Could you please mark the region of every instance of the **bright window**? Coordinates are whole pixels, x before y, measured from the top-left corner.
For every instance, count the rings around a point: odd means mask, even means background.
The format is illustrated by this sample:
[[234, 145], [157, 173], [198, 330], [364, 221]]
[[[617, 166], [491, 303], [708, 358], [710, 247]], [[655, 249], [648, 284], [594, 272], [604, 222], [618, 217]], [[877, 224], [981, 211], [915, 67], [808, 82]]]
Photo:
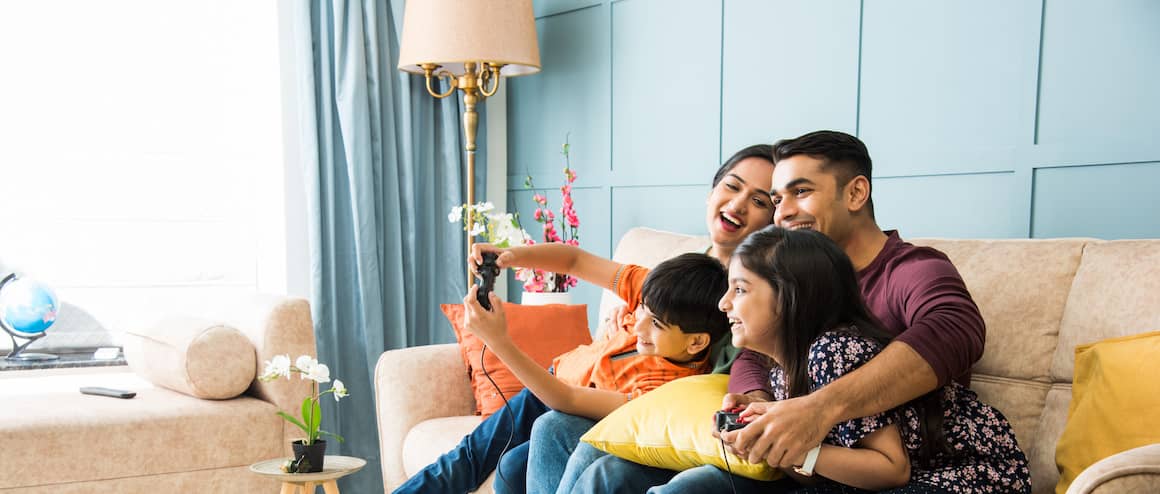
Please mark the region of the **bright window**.
[[[71, 2], [5, 2], [0, 20], [0, 210], [0, 272], [19, 271], [52, 285], [67, 309], [80, 311], [113, 332], [148, 324], [164, 313], [191, 312], [254, 290], [285, 292], [285, 174], [283, 162], [277, 2], [273, 1], [196, 0]], [[43, 341], [51, 353], [54, 326]], [[8, 336], [0, 333], [0, 349], [9, 346]]]

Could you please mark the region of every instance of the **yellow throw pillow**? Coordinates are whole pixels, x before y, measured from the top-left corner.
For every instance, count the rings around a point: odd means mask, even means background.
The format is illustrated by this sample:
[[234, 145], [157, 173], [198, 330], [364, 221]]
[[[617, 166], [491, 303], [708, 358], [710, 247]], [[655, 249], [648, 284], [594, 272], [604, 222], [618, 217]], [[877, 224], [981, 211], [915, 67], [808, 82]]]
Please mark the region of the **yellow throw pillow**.
[[1154, 377], [1160, 374], [1160, 331], [1109, 339], [1092, 344], [1076, 347], [1075, 372], [1068, 421], [1056, 447], [1056, 461], [1061, 473], [1056, 489], [1056, 494], [1064, 494], [1077, 476], [1087, 467], [1111, 455], [1144, 445], [1160, 442], [1160, 430], [1157, 426], [1157, 419], [1160, 415], [1160, 382]]
[[[680, 471], [708, 464], [727, 471], [721, 442], [713, 436], [713, 415], [721, 406], [722, 400], [727, 391], [728, 375], [708, 374], [686, 377], [669, 382], [618, 408], [598, 423], [580, 439], [607, 453], [644, 465]], [[735, 475], [760, 480], [772, 480], [781, 476], [781, 472], [763, 463], [757, 465], [748, 463], [729, 453], [728, 467]]]

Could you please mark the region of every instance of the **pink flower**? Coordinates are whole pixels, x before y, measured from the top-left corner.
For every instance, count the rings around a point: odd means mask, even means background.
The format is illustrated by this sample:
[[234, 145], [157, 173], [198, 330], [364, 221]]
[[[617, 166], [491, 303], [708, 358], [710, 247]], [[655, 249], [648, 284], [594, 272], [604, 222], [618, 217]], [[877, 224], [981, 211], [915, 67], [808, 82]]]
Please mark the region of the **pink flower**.
[[543, 210], [540, 208], [536, 208], [533, 215], [535, 220], [538, 221], [542, 221], [543, 215]]
[[541, 205], [546, 205], [547, 201], [546, 197], [540, 194], [534, 194], [533, 199], [533, 201]]

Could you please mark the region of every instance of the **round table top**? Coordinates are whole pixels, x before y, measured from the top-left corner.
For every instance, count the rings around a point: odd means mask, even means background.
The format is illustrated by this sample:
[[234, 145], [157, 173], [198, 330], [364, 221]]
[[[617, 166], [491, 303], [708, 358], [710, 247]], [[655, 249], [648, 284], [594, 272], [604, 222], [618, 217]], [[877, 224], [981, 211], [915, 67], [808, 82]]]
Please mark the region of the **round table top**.
[[358, 471], [366, 465], [366, 460], [354, 457], [326, 455], [323, 462], [324, 468], [322, 472], [308, 473], [284, 473], [280, 467], [290, 458], [278, 458], [263, 461], [250, 466], [250, 471], [256, 474], [286, 482], [315, 482], [336, 479]]

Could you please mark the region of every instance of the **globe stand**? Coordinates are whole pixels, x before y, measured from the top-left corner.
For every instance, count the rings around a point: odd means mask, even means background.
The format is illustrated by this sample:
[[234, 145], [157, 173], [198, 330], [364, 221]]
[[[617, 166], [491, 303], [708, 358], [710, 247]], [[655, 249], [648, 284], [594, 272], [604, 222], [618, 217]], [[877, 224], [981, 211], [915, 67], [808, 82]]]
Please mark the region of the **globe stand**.
[[0, 326], [9, 334], [13, 347], [13, 351], [8, 354], [5, 359], [10, 361], [29, 362], [33, 362], [50, 361], [59, 359], [58, 355], [31, 352], [29, 353], [22, 353], [28, 346], [46, 334], [42, 333], [28, 336], [21, 336], [21, 338], [27, 340], [23, 344], [17, 345], [17, 337], [11, 329], [7, 325], [0, 322]]

